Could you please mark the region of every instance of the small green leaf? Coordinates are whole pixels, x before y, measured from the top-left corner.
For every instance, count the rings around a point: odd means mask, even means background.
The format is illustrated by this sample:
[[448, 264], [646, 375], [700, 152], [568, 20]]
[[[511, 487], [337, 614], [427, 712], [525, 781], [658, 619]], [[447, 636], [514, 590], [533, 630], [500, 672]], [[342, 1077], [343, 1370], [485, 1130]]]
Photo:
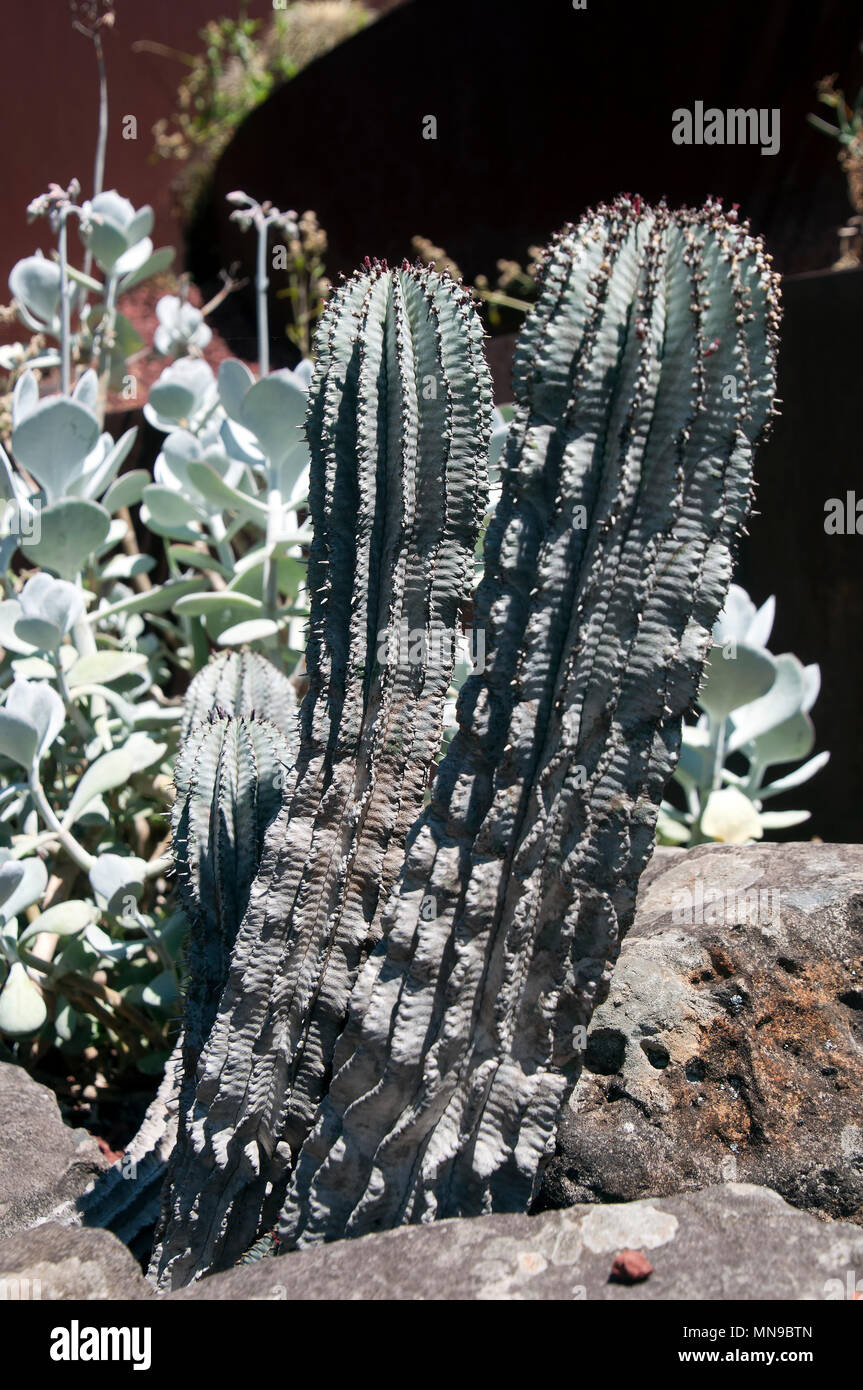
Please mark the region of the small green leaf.
[[151, 483], [151, 475], [147, 470], [137, 469], [124, 474], [112, 483], [102, 500], [103, 505], [109, 513], [114, 514], [122, 508], [135, 506], [141, 501], [144, 488]]
[[231, 486], [208, 464], [198, 461], [192, 461], [187, 466], [189, 479], [201, 495], [209, 502], [219, 506], [225, 510], [232, 510], [243, 516], [256, 519], [265, 524], [268, 517], [268, 508], [266, 504]]
[[211, 591], [190, 596], [179, 600], [175, 606], [175, 610], [178, 614], [195, 617], [212, 615], [218, 617], [224, 615], [229, 618], [233, 613], [259, 613], [262, 606], [261, 601], [247, 595], [226, 589], [218, 591]]
[[47, 1008], [41, 992], [30, 978], [23, 964], [15, 962], [11, 966], [0, 996], [0, 1031], [10, 1036], [24, 1036], [38, 1031], [47, 1018]]
[[92, 622], [99, 622], [119, 614], [128, 615], [134, 613], [161, 613], [174, 607], [177, 599], [200, 589], [200, 579], [194, 578], [167, 582], [161, 586], [155, 586], [143, 593], [131, 595], [121, 600], [90, 612], [88, 619]]
[[70, 669], [67, 677], [70, 688], [86, 684], [104, 684], [121, 678], [135, 671], [145, 668], [147, 663], [146, 658], [143, 654], [118, 651], [104, 650], [88, 654], [79, 658]]
[[19, 945], [24, 945], [27, 941], [44, 932], [48, 932], [63, 936], [71, 936], [80, 932], [97, 919], [98, 913], [93, 903], [86, 900], [70, 899], [55, 905], [47, 909], [29, 925], [19, 939]]
[[87, 768], [77, 785], [63, 820], [64, 828], [70, 828], [82, 814], [94, 798], [125, 784], [131, 775], [132, 769], [130, 756], [121, 749], [114, 749], [104, 754]]
[[21, 547], [27, 559], [44, 569], [56, 573], [65, 580], [73, 580], [85, 566], [89, 557], [103, 545], [110, 531], [111, 517], [99, 503], [75, 498], [65, 498], [44, 509], [41, 514], [41, 534], [38, 541], [22, 540]]
[[227, 647], [252, 643], [278, 634], [281, 629], [279, 623], [267, 618], [261, 618], [240, 623], [223, 630], [217, 639], [218, 646]]
[[90, 882], [95, 892], [105, 899], [108, 911], [115, 916], [131, 909], [129, 899], [137, 901], [146, 880], [146, 862], [138, 857], [106, 853], [98, 856], [89, 873]]

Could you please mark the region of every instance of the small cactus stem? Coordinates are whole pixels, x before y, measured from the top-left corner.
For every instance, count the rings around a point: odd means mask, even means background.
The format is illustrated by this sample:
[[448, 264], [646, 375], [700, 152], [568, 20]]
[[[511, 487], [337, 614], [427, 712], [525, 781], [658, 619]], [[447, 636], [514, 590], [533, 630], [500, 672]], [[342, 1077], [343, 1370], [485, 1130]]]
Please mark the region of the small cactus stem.
[[383, 912], [384, 940], [360, 971], [333, 1063], [333, 1080], [295, 1167], [279, 1224], [280, 1250], [445, 1217], [528, 1210], [581, 1064], [584, 1030], [607, 988], [622, 937], [632, 921], [638, 878], [652, 850], [657, 808], [680, 749], [682, 715], [695, 697], [712, 630], [731, 578], [731, 557], [752, 500], [751, 454], [773, 411], [779, 286], [760, 242], [715, 203], [676, 213], [623, 197], [555, 237], [544, 259], [538, 297], [517, 342], [513, 378], [516, 408], [502, 465], [502, 497], [488, 531], [475, 622], [486, 631], [486, 669], [467, 680], [458, 703], [459, 728], [435, 777], [431, 803], [411, 831], [402, 874]]
[[181, 744], [186, 741], [195, 726], [208, 719], [214, 710], [223, 710], [235, 717], [250, 717], [255, 712], [276, 726], [286, 738], [293, 762], [298, 744], [298, 708], [296, 694], [290, 680], [272, 663], [259, 653], [243, 649], [215, 654], [192, 681], [185, 696], [180, 731]]
[[232, 950], [264, 850], [265, 835], [288, 796], [286, 769], [292, 755], [285, 735], [274, 725], [251, 714], [235, 718], [218, 708], [194, 728], [182, 746], [175, 767], [175, 799], [171, 818], [177, 894], [190, 923], [188, 950], [188, 984], [184, 1007], [181, 1075], [178, 1090], [177, 1142], [168, 1167], [168, 1185], [184, 1150], [184, 1138], [201, 1122], [195, 1108], [197, 1066], [227, 981]]
[[413, 267], [393, 270], [371, 261], [333, 294], [318, 327], [306, 426], [311, 456], [309, 503], [314, 531], [307, 574], [311, 603], [307, 657], [309, 688], [301, 710], [301, 739], [291, 797], [267, 836], [264, 857], [233, 952], [227, 987], [198, 1065], [194, 1112], [201, 1120], [180, 1135], [159, 1266], [162, 1287], [178, 1287], [202, 1272], [231, 1265], [277, 1218], [290, 1170], [325, 1091], [356, 972], [380, 935], [380, 910], [402, 864], [406, 834], [423, 805], [429, 767], [440, 746], [444, 701], [451, 677], [453, 652], [411, 654], [412, 640], [455, 630], [472, 582], [474, 550], [484, 507], [492, 388], [482, 352], [482, 327], [467, 293], [448, 277]]

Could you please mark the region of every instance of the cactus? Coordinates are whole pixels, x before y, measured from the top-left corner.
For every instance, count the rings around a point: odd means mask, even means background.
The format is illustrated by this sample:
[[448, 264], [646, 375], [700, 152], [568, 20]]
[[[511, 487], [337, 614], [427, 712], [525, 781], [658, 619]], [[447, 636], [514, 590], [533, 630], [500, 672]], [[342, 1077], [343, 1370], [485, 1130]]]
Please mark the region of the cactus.
[[546, 256], [538, 300], [519, 339], [514, 368], [516, 411], [504, 461], [502, 498], [488, 535], [476, 620], [486, 627], [487, 666], [461, 692], [458, 732], [435, 780], [431, 804], [410, 834], [402, 877], [384, 912], [384, 938], [360, 974], [335, 1058], [333, 1081], [294, 1174], [278, 1230], [282, 1249], [415, 1221], [528, 1208], [554, 1140], [557, 1119], [579, 1072], [587, 1020], [605, 994], [622, 936], [632, 921], [638, 879], [652, 848], [657, 807], [680, 748], [682, 714], [695, 697], [712, 630], [731, 577], [731, 554], [750, 502], [752, 450], [772, 411], [779, 290], [760, 243], [716, 204], [675, 213], [622, 198], [557, 237]]
[[380, 933], [380, 908], [402, 865], [405, 835], [422, 807], [429, 766], [439, 747], [444, 700], [452, 668], [452, 647], [425, 664], [412, 661], [400, 638], [454, 631], [469, 587], [484, 494], [492, 392], [481, 348], [482, 330], [469, 298], [457, 283], [428, 270], [369, 263], [336, 291], [319, 326], [306, 429], [311, 453], [310, 505], [315, 533], [308, 567], [311, 607], [307, 665], [310, 687], [302, 708], [296, 776], [289, 802], [272, 825], [215, 1022], [198, 1063], [195, 1096], [184, 1105], [165, 1207], [165, 1222], [153, 1263], [162, 1284], [176, 1287], [195, 1275], [233, 1263], [275, 1222], [291, 1167], [325, 1091], [356, 971]]
[[191, 682], [185, 697], [180, 732], [181, 743], [186, 740], [194, 727], [205, 720], [213, 710], [221, 709], [234, 716], [249, 716], [256, 713], [281, 730], [295, 752], [297, 740], [297, 699], [291, 682], [270, 662], [258, 653], [243, 650], [220, 653], [212, 657]]
[[[286, 798], [292, 754], [287, 737], [271, 723], [254, 717], [236, 718], [215, 710], [185, 740], [175, 766], [175, 798], [172, 813], [173, 848], [178, 896], [189, 920], [188, 979], [182, 1031], [168, 1063], [162, 1085], [123, 1161], [112, 1166], [76, 1206], [82, 1224], [106, 1227], [128, 1242], [158, 1218], [166, 1165], [176, 1143], [178, 1113], [185, 1113], [201, 1048], [210, 1030], [227, 977], [231, 952], [261, 858], [265, 833]], [[192, 700], [200, 702], [200, 676], [209, 676], [209, 668], [201, 670]], [[256, 658], [257, 670], [270, 664]], [[224, 671], [225, 662], [212, 663]]]
[[193, 1075], [200, 1051], [212, 1027], [218, 1003], [227, 980], [231, 954], [263, 853], [265, 833], [283, 806], [290, 777], [291, 752], [286, 737], [271, 723], [253, 716], [234, 718], [218, 710], [192, 732], [180, 749], [174, 775], [176, 794], [172, 814], [172, 839], [178, 896], [190, 922], [188, 954], [188, 983], [184, 1016], [184, 1069], [187, 1079]]

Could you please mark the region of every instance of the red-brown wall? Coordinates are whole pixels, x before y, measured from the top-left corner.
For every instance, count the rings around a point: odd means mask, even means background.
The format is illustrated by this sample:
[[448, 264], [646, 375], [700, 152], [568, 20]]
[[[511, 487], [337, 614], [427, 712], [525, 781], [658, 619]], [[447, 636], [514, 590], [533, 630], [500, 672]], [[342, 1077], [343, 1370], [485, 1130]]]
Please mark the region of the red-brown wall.
[[[5, 280], [13, 263], [39, 246], [47, 252], [52, 240], [45, 222], [26, 224], [26, 203], [53, 181], [66, 186], [73, 176], [81, 180], [84, 196], [90, 195], [98, 113], [96, 65], [92, 42], [73, 30], [66, 0], [26, 0], [13, 6], [7, 2], [3, 16], [4, 56], [2, 91], [3, 196], [0, 206], [0, 303], [5, 297]], [[168, 183], [176, 165], [152, 161], [152, 125], [175, 110], [177, 86], [185, 70], [177, 60], [147, 52], [133, 53], [134, 42], [147, 39], [187, 53], [199, 51], [198, 32], [209, 19], [239, 15], [240, 0], [117, 0], [117, 24], [105, 37], [110, 109], [106, 183], [137, 204], [150, 203], [156, 211], [155, 243], [181, 245], [180, 231], [170, 213]], [[248, 0], [245, 9], [251, 19], [272, 15], [272, 0]], [[136, 116], [137, 141], [122, 138], [123, 116]], [[389, 7], [374, 0], [365, 0], [371, 9]]]

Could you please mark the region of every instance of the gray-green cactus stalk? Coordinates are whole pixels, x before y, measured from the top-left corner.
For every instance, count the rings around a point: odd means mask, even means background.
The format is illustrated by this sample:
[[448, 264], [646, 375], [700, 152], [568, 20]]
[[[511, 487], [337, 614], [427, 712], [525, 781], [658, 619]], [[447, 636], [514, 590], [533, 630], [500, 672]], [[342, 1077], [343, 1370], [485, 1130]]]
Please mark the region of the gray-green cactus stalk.
[[177, 894], [190, 924], [188, 948], [188, 977], [183, 1026], [184, 1076], [192, 1085], [198, 1058], [211, 1029], [228, 976], [231, 954], [262, 857], [266, 833], [285, 803], [293, 760], [287, 737], [273, 724], [255, 716], [235, 718], [218, 709], [194, 729], [182, 746], [174, 769], [175, 797], [172, 814], [172, 838]]
[[306, 429], [311, 453], [310, 504], [314, 533], [309, 564], [310, 632], [307, 656], [309, 690], [302, 707], [300, 744], [291, 799], [268, 832], [262, 865], [236, 942], [227, 986], [199, 1061], [194, 1099], [181, 1123], [154, 1265], [162, 1285], [177, 1287], [198, 1274], [234, 1263], [276, 1219], [291, 1168], [325, 1092], [355, 975], [380, 932], [379, 904], [393, 885], [403, 862], [405, 835], [422, 807], [430, 765], [440, 746], [443, 706], [452, 668], [452, 645], [444, 643], [427, 662], [411, 660], [412, 643], [437, 632], [454, 633], [469, 586], [484, 497], [492, 399], [480, 324], [469, 297], [459, 285], [428, 270], [369, 263], [336, 291], [319, 325]]
[[458, 732], [435, 780], [431, 804], [410, 834], [403, 874], [384, 912], [384, 938], [358, 977], [326, 1100], [298, 1163], [278, 1230], [283, 1249], [416, 1221], [528, 1208], [581, 1062], [587, 1022], [606, 992], [622, 936], [632, 921], [637, 881], [652, 849], [657, 807], [680, 748], [682, 714], [695, 696], [712, 629], [731, 578], [731, 555], [750, 503], [752, 451], [773, 409], [778, 288], [760, 242], [717, 205], [675, 213], [622, 198], [559, 235], [547, 252], [539, 298], [518, 341], [514, 370], [516, 413], [504, 460], [502, 498], [489, 532], [476, 621], [486, 629], [487, 666], [462, 690]]
[[[105, 1226], [127, 1242], [157, 1219], [167, 1162], [176, 1144], [178, 1114], [185, 1114], [193, 1100], [196, 1066], [227, 980], [231, 952], [263, 851], [265, 834], [288, 795], [294, 754], [289, 736], [274, 723], [256, 716], [253, 702], [270, 710], [295, 732], [293, 688], [265, 659], [246, 652], [215, 657], [192, 682], [184, 701], [183, 726], [195, 725], [183, 743], [175, 766], [172, 834], [177, 893], [190, 925], [187, 955], [188, 979], [182, 1028], [158, 1093], [132, 1146], [77, 1205], [83, 1224]], [[216, 698], [226, 701], [228, 710], [214, 704]]]
[[191, 731], [215, 710], [222, 710], [236, 717], [256, 714], [282, 730], [294, 752], [298, 742], [298, 703], [292, 682], [266, 658], [255, 652], [241, 650], [218, 653], [202, 668], [191, 682], [185, 697], [180, 732], [181, 745], [188, 737]]

